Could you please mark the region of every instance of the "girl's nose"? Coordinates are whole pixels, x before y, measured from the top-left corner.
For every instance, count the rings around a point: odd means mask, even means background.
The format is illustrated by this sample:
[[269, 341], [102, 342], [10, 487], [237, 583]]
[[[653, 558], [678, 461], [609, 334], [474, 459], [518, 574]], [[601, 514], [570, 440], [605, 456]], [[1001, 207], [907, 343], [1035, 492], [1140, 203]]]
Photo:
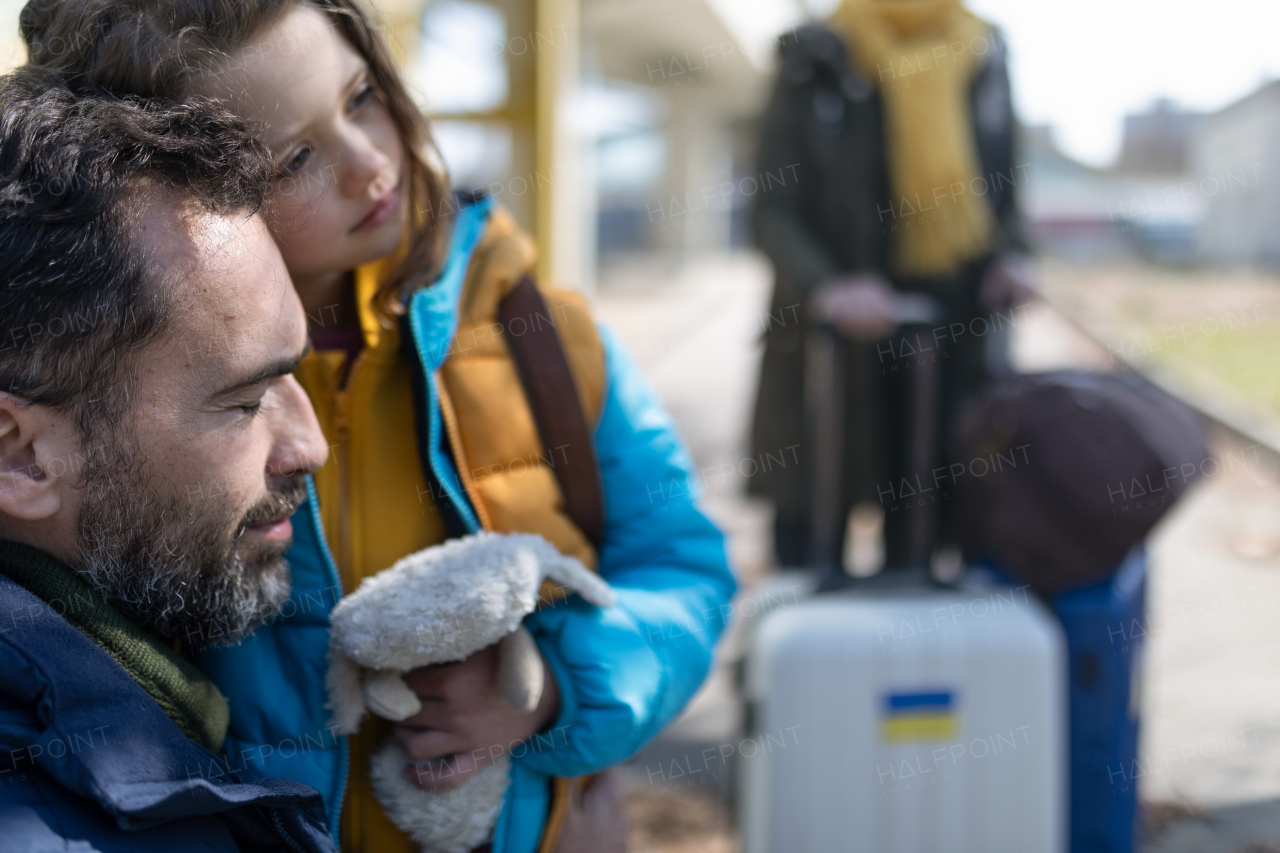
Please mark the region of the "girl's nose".
[[371, 182], [384, 172], [389, 164], [389, 159], [367, 135], [355, 128], [347, 131], [343, 161], [340, 165], [339, 190], [346, 196], [353, 197], [365, 192]]

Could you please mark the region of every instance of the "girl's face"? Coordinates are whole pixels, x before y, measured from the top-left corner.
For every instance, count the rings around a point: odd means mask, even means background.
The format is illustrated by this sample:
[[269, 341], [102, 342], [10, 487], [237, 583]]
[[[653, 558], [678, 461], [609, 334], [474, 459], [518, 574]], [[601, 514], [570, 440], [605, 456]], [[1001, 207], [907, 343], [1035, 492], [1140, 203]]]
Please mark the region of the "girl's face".
[[271, 192], [271, 229], [296, 285], [304, 294], [310, 284], [324, 282], [392, 252], [400, 241], [406, 208], [405, 158], [400, 134], [371, 77], [366, 63], [323, 13], [302, 3], [231, 58], [221, 70], [204, 76], [197, 84], [197, 91], [223, 101], [244, 118], [261, 122], [268, 128], [267, 140], [279, 173]]

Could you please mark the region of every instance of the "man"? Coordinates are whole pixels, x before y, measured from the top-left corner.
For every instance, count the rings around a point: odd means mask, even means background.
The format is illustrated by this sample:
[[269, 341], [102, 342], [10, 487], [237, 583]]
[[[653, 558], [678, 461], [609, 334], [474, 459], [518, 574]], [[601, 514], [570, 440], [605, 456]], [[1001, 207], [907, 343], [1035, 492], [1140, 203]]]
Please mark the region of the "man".
[[[126, 101], [75, 98], [35, 72], [0, 80], [0, 356], [0, 824], [4, 850], [130, 850], [332, 850], [321, 798], [306, 785], [258, 777], [245, 784], [245, 755], [223, 755], [229, 707], [215, 686], [164, 641], [192, 648], [238, 642], [282, 610], [290, 595], [291, 515], [306, 498], [305, 478], [323, 464], [328, 451], [307, 397], [291, 374], [306, 351], [306, 317], [258, 211], [272, 173], [269, 158], [234, 118], [210, 102], [147, 108]], [[620, 850], [626, 826], [617, 779], [610, 776], [570, 804], [561, 852]]]
[[272, 617], [289, 596], [290, 517], [305, 497], [304, 478], [323, 464], [328, 451], [310, 405], [291, 373], [307, 349], [305, 315], [258, 210], [270, 179], [270, 161], [234, 118], [209, 102], [167, 107], [73, 97], [31, 75], [0, 81], [0, 426], [0, 824], [4, 850], [333, 850], [319, 795], [307, 786], [275, 780], [237, 783], [220, 756], [227, 727], [227, 702], [172, 646], [236, 641]]

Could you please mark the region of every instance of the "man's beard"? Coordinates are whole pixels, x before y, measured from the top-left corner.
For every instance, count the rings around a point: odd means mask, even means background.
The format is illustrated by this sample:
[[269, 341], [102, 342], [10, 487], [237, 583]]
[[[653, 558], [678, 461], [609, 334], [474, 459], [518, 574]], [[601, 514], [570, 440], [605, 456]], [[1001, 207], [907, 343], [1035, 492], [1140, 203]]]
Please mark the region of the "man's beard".
[[133, 622], [165, 638], [177, 638], [196, 647], [235, 644], [269, 621], [287, 600], [291, 586], [290, 568], [283, 557], [287, 544], [274, 542], [247, 542], [241, 537], [248, 527], [288, 515], [306, 499], [305, 483], [299, 477], [240, 516], [227, 491], [205, 486], [189, 490], [186, 500], [176, 495], [161, 495], [137, 469], [140, 455], [119, 449], [101, 454], [112, 458], [92, 460], [85, 473], [85, 489], [77, 526], [81, 549], [75, 568], [80, 576]]

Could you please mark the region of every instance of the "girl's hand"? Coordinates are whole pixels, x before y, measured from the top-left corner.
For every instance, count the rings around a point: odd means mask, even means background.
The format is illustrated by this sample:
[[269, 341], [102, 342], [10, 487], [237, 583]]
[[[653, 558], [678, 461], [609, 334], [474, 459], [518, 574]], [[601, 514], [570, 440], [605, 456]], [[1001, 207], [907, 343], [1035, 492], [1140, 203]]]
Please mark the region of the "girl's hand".
[[626, 853], [629, 823], [619, 769], [612, 768], [596, 776], [587, 786], [575, 783], [572, 787], [572, 797], [562, 832], [555, 853]]
[[498, 648], [495, 644], [458, 663], [420, 668], [402, 677], [423, 703], [422, 711], [396, 725], [393, 736], [416, 763], [405, 769], [405, 778], [424, 790], [435, 790], [462, 785], [480, 770], [536, 733], [544, 731], [555, 719], [559, 711], [559, 689], [544, 660], [545, 686], [539, 706], [529, 713], [518, 711], [496, 694]]

